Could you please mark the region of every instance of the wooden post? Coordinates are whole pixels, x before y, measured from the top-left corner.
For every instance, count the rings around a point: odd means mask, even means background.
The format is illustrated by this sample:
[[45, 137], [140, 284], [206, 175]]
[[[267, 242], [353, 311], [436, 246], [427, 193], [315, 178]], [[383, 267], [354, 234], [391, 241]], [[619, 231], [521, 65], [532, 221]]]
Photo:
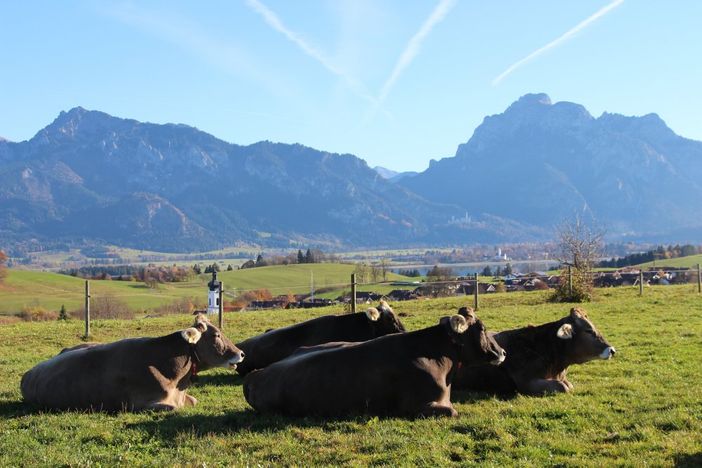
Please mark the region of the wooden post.
[[572, 266], [569, 265], [568, 268], [568, 280], [569, 296], [572, 297], [573, 293], [573, 283]]
[[477, 311], [479, 307], [479, 281], [478, 274], [476, 271], [475, 275], [475, 279], [474, 298], [474, 310]]
[[697, 267], [697, 277], [698, 293], [702, 293], [702, 272], [700, 268], [700, 264], [698, 262]]
[[85, 331], [84, 338], [87, 339], [90, 337], [90, 289], [89, 282], [87, 279], [85, 282], [85, 310], [84, 308], [85, 314]]
[[218, 295], [219, 300], [218, 317], [218, 326], [220, 330], [223, 330], [223, 282], [220, 281]]
[[644, 271], [640, 270], [639, 277], [639, 295], [642, 296], [643, 294], [643, 279], [644, 277], [643, 272]]
[[351, 313], [356, 313], [357, 311], [356, 296], [356, 274], [352, 272], [351, 277]]

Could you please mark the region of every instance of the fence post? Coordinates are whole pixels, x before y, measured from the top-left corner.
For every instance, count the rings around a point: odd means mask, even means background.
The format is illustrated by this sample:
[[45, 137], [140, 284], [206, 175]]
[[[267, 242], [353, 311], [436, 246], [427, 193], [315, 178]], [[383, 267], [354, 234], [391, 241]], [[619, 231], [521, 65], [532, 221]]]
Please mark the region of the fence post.
[[474, 298], [474, 310], [477, 311], [479, 307], [479, 283], [478, 274], [476, 271], [475, 275], [475, 279]]
[[218, 326], [220, 330], [223, 330], [223, 282], [220, 281], [218, 295], [219, 299], [218, 301], [219, 305], [218, 312]]
[[573, 283], [572, 266], [568, 265], [568, 283], [569, 293], [569, 297], [572, 297], [573, 293]]
[[700, 264], [698, 262], [697, 267], [697, 277], [698, 293], [702, 293], [702, 272], [700, 268]]
[[642, 269], [641, 271], [640, 269], [639, 278], [639, 296], [642, 296], [643, 294], [643, 278], [644, 278]]
[[356, 296], [356, 274], [352, 272], [351, 277], [351, 313], [356, 313], [357, 309]]
[[85, 333], [84, 338], [87, 339], [90, 337], [90, 289], [89, 282], [87, 279], [85, 282], [85, 307], [84, 311], [85, 321]]

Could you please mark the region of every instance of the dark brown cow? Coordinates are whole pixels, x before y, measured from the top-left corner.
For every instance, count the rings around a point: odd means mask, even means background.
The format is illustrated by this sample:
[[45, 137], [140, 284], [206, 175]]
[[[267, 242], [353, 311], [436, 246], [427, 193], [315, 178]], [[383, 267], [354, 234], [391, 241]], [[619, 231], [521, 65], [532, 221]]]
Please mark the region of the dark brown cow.
[[244, 353], [233, 345], [204, 315], [198, 315], [193, 327], [158, 338], [133, 338], [105, 344], [86, 344], [63, 350], [60, 354], [35, 366], [22, 376], [21, 389], [25, 402], [51, 409], [86, 409], [110, 411], [171, 410], [187, 405], [195, 405], [198, 400], [185, 393], [195, 372], [215, 367], [235, 368], [244, 359]]
[[485, 365], [462, 369], [458, 372], [454, 382], [454, 388], [482, 391], [501, 394], [511, 394], [517, 392], [529, 395], [538, 395], [572, 391], [573, 385], [566, 379], [567, 367], [573, 364], [580, 364], [596, 359], [609, 359], [617, 352], [597, 330], [587, 316], [586, 312], [579, 308], [573, 308], [568, 316], [560, 320], [541, 325], [500, 332], [493, 335], [498, 344], [507, 351], [507, 358], [504, 364], [498, 368]]
[[267, 331], [260, 335], [248, 339], [237, 344], [247, 355], [246, 361], [239, 366], [237, 370], [242, 376], [253, 370], [262, 368], [287, 357], [300, 347], [305, 346], [310, 346], [333, 341], [365, 341], [388, 334], [404, 332], [404, 327], [387, 302], [382, 300], [378, 308], [370, 308], [365, 312], [336, 316], [324, 316], [286, 327]]
[[300, 416], [318, 415], [337, 416], [366, 412], [374, 414], [410, 416], [457, 416], [450, 400], [452, 378], [460, 362], [466, 365], [491, 362], [499, 365], [504, 359], [504, 351], [488, 336], [482, 323], [473, 314], [466, 318], [460, 315], [442, 318], [438, 325], [414, 332], [394, 334], [359, 343], [335, 343], [307, 350], [247, 375], [244, 381], [244, 395], [251, 406], [258, 411]]

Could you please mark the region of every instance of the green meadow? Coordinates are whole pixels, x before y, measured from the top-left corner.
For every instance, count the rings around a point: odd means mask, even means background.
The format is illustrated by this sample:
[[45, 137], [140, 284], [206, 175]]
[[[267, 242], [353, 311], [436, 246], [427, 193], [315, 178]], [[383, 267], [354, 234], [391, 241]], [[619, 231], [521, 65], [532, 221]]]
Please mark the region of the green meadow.
[[[335, 298], [344, 290], [348, 290], [355, 265], [346, 264], [321, 263], [272, 266], [241, 270], [223, 271], [217, 275], [224, 282], [226, 299], [230, 299], [241, 291], [266, 288], [274, 295], [309, 293], [313, 283], [315, 290], [327, 291], [323, 297]], [[69, 311], [83, 307], [85, 283], [83, 279], [55, 273], [10, 269], [4, 283], [0, 284], [0, 314], [16, 314], [26, 306], [33, 307], [38, 306], [57, 312], [63, 304]], [[203, 274], [184, 282], [164, 283], [151, 288], [140, 282], [90, 280], [91, 297], [106, 296], [123, 301], [136, 312], [147, 312], [156, 307], [185, 298], [195, 298], [205, 303], [207, 298], [207, 283], [212, 276]], [[359, 286], [359, 291], [372, 290], [384, 293], [396, 288], [388, 285]], [[407, 280], [407, 277], [388, 272], [387, 281]]]
[[[484, 394], [456, 392], [451, 397], [460, 416], [452, 419], [410, 419], [358, 416], [337, 419], [293, 418], [260, 415], [250, 409], [242, 395], [242, 380], [235, 374], [220, 369], [204, 373], [190, 391], [200, 404], [174, 413], [108, 414], [77, 412], [42, 412], [23, 406], [19, 389], [20, 376], [35, 364], [56, 354], [63, 347], [80, 343], [83, 327], [81, 321], [16, 323], [0, 326], [3, 338], [0, 342], [0, 466], [155, 466], [387, 465], [392, 466], [701, 466], [702, 457], [702, 299], [693, 285], [647, 288], [643, 297], [638, 297], [636, 288], [600, 289], [594, 302], [584, 305], [591, 318], [618, 351], [615, 359], [571, 367], [568, 378], [576, 386], [573, 393], [540, 398], [519, 396], [508, 400]], [[479, 314], [490, 329], [504, 329], [550, 321], [564, 316], [572, 305], [549, 303], [545, 292], [492, 294], [482, 298]], [[267, 328], [284, 326], [322, 314], [342, 312], [341, 307], [318, 310], [285, 310], [227, 313], [224, 332], [236, 341], [262, 332]], [[102, 342], [133, 336], [159, 336], [190, 325], [192, 316], [178, 315], [129, 321], [107, 320], [94, 322], [92, 340]], [[430, 326], [465, 303], [465, 297], [393, 303], [409, 331]]]

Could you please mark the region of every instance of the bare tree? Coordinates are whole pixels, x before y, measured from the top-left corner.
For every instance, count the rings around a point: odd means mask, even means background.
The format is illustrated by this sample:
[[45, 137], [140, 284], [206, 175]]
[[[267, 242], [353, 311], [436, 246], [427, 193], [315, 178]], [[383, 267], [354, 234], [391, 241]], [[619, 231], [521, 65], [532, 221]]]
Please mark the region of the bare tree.
[[589, 301], [592, 296], [593, 283], [592, 278], [592, 271], [597, 260], [601, 255], [603, 244], [604, 230], [584, 221], [578, 214], [573, 219], [562, 222], [556, 229], [556, 235], [558, 243], [558, 261], [567, 268], [562, 270], [561, 281], [554, 295], [554, 300], [561, 302], [576, 302]]

